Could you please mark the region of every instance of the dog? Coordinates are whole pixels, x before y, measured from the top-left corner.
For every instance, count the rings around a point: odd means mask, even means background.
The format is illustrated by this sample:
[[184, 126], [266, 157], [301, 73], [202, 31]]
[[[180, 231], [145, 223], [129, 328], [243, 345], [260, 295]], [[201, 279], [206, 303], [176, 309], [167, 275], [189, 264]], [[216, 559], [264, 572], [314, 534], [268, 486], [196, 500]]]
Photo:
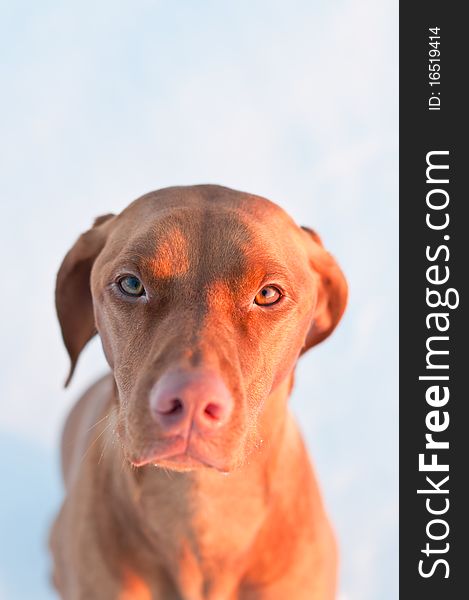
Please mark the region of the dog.
[[65, 499], [51, 530], [50, 543], [54, 564], [53, 582], [63, 600], [327, 600], [335, 598], [337, 558], [335, 539], [301, 435], [287, 405], [298, 357], [331, 334], [345, 310], [348, 288], [343, 274], [314, 231], [300, 227], [278, 206], [264, 198], [215, 185], [165, 188], [142, 196], [117, 215], [100, 216], [68, 252], [57, 275], [56, 306], [63, 338], [71, 363], [69, 383], [83, 347], [98, 332], [111, 372], [93, 385], [73, 407], [64, 427], [62, 446]]

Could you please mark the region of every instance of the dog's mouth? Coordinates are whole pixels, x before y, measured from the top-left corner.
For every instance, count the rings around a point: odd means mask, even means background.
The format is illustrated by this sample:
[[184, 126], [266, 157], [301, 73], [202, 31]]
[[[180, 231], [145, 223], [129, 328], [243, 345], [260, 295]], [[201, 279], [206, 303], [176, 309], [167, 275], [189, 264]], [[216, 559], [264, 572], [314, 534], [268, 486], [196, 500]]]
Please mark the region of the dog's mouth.
[[207, 468], [214, 469], [222, 473], [228, 473], [229, 469], [225, 466], [218, 464], [212, 460], [208, 460], [205, 458], [189, 451], [184, 453], [170, 456], [153, 463], [154, 466], [162, 468], [180, 471], [188, 471]]
[[143, 453], [130, 459], [131, 464], [135, 467], [142, 467], [147, 465], [151, 465], [169, 470], [180, 471], [187, 471], [208, 468], [214, 469], [222, 473], [227, 473], [230, 469], [224, 462], [213, 456], [213, 452], [209, 452], [196, 441], [184, 439], [183, 437], [177, 436], [154, 444]]

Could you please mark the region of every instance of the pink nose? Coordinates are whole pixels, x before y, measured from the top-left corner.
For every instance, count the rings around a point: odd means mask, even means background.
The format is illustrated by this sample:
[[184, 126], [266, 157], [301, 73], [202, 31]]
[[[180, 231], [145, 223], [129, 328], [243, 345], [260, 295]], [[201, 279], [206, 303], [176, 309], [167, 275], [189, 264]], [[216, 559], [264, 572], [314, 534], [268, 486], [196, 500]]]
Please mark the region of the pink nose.
[[167, 435], [185, 435], [193, 425], [201, 433], [208, 433], [222, 426], [228, 422], [233, 408], [233, 398], [220, 376], [213, 372], [186, 372], [180, 371], [166, 373], [157, 382], [150, 393], [150, 408], [152, 416], [155, 421]]

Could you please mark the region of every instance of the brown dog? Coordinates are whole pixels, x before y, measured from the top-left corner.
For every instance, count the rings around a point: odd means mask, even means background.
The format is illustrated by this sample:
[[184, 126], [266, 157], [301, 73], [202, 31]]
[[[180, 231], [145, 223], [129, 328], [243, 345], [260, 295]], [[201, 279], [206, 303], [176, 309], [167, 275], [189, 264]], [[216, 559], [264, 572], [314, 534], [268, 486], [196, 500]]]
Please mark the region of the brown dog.
[[66, 256], [57, 277], [56, 303], [64, 340], [71, 359], [71, 376], [82, 348], [97, 331], [112, 373], [100, 380], [78, 401], [67, 421], [63, 439], [63, 466], [67, 497], [52, 529], [51, 544], [55, 564], [54, 581], [62, 597], [68, 600], [205, 600], [327, 600], [335, 596], [336, 562], [335, 542], [300, 434], [286, 405], [298, 356], [327, 337], [339, 321], [346, 305], [347, 287], [340, 269], [312, 231], [298, 227], [282, 209], [265, 199], [216, 185], [168, 188], [140, 197], [119, 215], [98, 217], [93, 228], [82, 235]]

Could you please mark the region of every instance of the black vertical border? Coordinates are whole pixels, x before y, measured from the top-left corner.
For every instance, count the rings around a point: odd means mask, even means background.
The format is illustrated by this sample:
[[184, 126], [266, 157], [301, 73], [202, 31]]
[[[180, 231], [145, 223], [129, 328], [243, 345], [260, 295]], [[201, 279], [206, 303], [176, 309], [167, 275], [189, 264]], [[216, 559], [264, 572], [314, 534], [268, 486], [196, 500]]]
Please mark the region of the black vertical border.
[[[429, 0], [425, 2], [400, 2], [400, 54], [399, 58], [400, 78], [399, 96], [400, 106], [400, 182], [399, 186], [400, 234], [399, 266], [400, 270], [400, 322], [399, 326], [400, 376], [400, 475], [399, 479], [400, 521], [400, 599], [450, 600], [468, 597], [469, 565], [468, 535], [469, 507], [469, 420], [468, 416], [469, 360], [466, 338], [469, 334], [467, 307], [467, 280], [469, 276], [469, 195], [466, 189], [469, 170], [467, 165], [468, 153], [469, 121], [465, 109], [469, 102], [468, 90], [469, 23], [463, 16], [464, 3]], [[444, 410], [449, 410], [450, 426], [439, 438], [449, 440], [449, 449], [440, 451], [440, 462], [449, 462], [449, 511], [441, 517], [446, 519], [450, 528], [448, 537], [440, 542], [433, 542], [426, 537], [426, 525], [432, 519], [425, 507], [426, 496], [417, 494], [417, 490], [426, 487], [425, 476], [432, 473], [418, 473], [418, 455], [425, 451], [426, 415], [431, 408], [425, 401], [425, 391], [429, 383], [417, 380], [426, 371], [426, 340], [430, 334], [425, 323], [426, 314], [433, 311], [426, 306], [426, 268], [431, 265], [425, 257], [426, 246], [436, 247], [446, 243], [450, 251], [449, 261], [438, 260], [440, 265], [448, 265], [450, 270], [449, 286], [458, 289], [460, 301], [458, 309], [450, 310], [449, 349], [450, 400]], [[433, 150], [449, 150], [449, 183], [445, 188], [450, 195], [450, 224], [444, 232], [432, 231], [426, 225], [426, 195], [430, 188], [426, 181], [426, 153]], [[428, 102], [432, 89], [429, 85], [429, 27], [439, 27], [441, 38], [441, 83], [438, 87], [441, 99], [441, 111], [428, 111]], [[440, 565], [429, 579], [421, 577], [418, 571], [419, 561], [426, 558], [426, 570], [438, 558], [447, 559], [449, 566], [449, 578], [444, 577], [446, 570]], [[429, 559], [421, 552], [427, 542], [441, 548], [448, 542], [449, 551]], [[435, 481], [441, 480], [442, 473], [435, 473]], [[447, 242], [442, 239], [444, 234], [451, 236]]]

